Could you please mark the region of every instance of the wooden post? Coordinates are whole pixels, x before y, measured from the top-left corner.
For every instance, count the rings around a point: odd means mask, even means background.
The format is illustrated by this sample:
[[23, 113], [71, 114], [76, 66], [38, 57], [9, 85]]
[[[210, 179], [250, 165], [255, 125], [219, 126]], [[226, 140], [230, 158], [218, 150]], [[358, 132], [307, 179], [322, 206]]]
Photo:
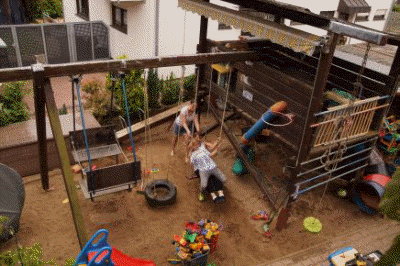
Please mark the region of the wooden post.
[[[201, 16], [200, 26], [199, 43], [197, 47], [197, 53], [206, 53], [207, 51], [207, 38], [208, 22], [208, 18], [204, 16]], [[199, 84], [197, 85], [203, 84], [205, 72], [205, 65], [203, 64], [201, 65], [197, 65], [198, 70], [197, 72], [199, 76], [199, 80], [198, 78]], [[209, 0], [205, 0], [204, 2], [210, 2]]]
[[[47, 105], [48, 115], [53, 135], [55, 140], [58, 153], [60, 160], [61, 169], [63, 174], [65, 184], [68, 197], [75, 226], [80, 246], [81, 250], [88, 241], [85, 225], [76, 192], [76, 188], [73, 179], [73, 175], [69, 159], [66, 143], [63, 134], [60, 121], [57, 107], [55, 102], [54, 95], [51, 87], [50, 80], [46, 77], [44, 84], [44, 89], [46, 105]], [[39, 65], [38, 68], [43, 67], [42, 65]]]
[[321, 54], [319, 63], [314, 83], [314, 87], [308, 109], [308, 111], [302, 136], [302, 139], [296, 162], [296, 166], [299, 166], [304, 159], [307, 155], [311, 145], [312, 135], [312, 131], [311, 124], [315, 123], [316, 119], [314, 115], [319, 109], [323, 94], [330, 70], [336, 46], [339, 36], [339, 35], [335, 33], [331, 35], [330, 42], [321, 49]]
[[34, 95], [35, 108], [36, 122], [36, 126], [38, 141], [38, 150], [40, 167], [40, 171], [42, 187], [45, 191], [49, 191], [49, 180], [47, 160], [47, 143], [46, 130], [45, 107], [44, 82], [45, 80], [44, 73], [44, 69], [36, 67], [38, 65], [33, 65], [32, 68]]
[[[256, 182], [259, 186], [264, 194], [267, 201], [270, 205], [275, 212], [277, 207], [275, 205], [276, 199], [269, 190], [268, 186], [265, 183], [266, 178], [262, 172], [258, 169], [250, 162], [248, 158], [242, 150], [239, 141], [232, 134], [225, 124], [223, 124], [222, 128], [225, 134], [228, 138], [234, 148], [241, 158], [249, 172], [253, 177]], [[210, 109], [216, 120], [221, 124], [221, 120], [214, 109], [210, 105]]]
[[278, 223], [276, 227], [279, 230], [286, 228], [291, 211], [295, 198], [293, 195], [296, 189], [295, 182], [297, 178], [297, 174], [300, 170], [300, 163], [304, 160], [308, 153], [311, 145], [312, 135], [312, 131], [311, 124], [315, 123], [314, 113], [318, 111], [325, 87], [334, 55], [335, 48], [339, 38], [339, 34], [331, 34], [331, 41], [321, 49], [321, 55], [314, 83], [314, 87], [309, 106], [301, 143], [296, 161], [290, 166], [292, 170], [290, 173], [290, 178], [292, 181], [288, 189], [289, 195], [289, 199], [287, 203], [280, 212], [278, 219]]

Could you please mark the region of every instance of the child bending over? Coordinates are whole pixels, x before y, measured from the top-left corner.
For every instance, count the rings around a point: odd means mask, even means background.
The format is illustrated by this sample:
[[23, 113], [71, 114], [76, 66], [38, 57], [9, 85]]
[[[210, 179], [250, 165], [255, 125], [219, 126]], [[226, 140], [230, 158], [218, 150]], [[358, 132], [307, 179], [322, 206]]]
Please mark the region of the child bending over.
[[[211, 175], [213, 175], [222, 182], [226, 182], [227, 178], [218, 167], [214, 161], [211, 157], [217, 153], [217, 147], [220, 142], [220, 136], [214, 143], [202, 142], [197, 135], [193, 140], [189, 148], [190, 156], [190, 161], [193, 165], [195, 170], [199, 170], [200, 180], [200, 190], [199, 199], [200, 201], [204, 200], [204, 192], [208, 184], [208, 181]], [[214, 196], [212, 200], [215, 200]], [[220, 197], [224, 195], [222, 194]]]

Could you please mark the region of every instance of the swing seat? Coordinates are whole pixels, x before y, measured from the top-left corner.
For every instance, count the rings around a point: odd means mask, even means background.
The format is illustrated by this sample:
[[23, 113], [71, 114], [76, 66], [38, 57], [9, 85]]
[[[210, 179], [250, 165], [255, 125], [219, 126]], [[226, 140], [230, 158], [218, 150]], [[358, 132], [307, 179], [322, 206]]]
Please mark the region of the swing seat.
[[[88, 142], [90, 157], [91, 160], [113, 156], [116, 156], [117, 162], [118, 164], [118, 155], [123, 154], [123, 152], [116, 139], [115, 134], [115, 129], [116, 129], [114, 125], [110, 125], [101, 127], [86, 129], [86, 131]], [[85, 144], [83, 130], [76, 131], [69, 132], [70, 139], [74, 149], [73, 155], [75, 162], [79, 162], [79, 163], [88, 161], [87, 153], [85, 148]]]
[[104, 195], [124, 190], [130, 189], [137, 181], [141, 180], [141, 165], [140, 160], [136, 162], [130, 162], [126, 163], [103, 168], [95, 169], [86, 173], [86, 180], [80, 180], [80, 184], [84, 195], [86, 199]]

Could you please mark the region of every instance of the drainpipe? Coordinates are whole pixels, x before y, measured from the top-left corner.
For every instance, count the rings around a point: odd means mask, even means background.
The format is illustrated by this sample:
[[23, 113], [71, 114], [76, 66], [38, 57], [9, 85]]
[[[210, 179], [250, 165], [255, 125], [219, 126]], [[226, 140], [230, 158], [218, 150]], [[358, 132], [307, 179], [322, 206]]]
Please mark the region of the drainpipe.
[[155, 0], [155, 57], [158, 57], [159, 51], [158, 52], [159, 40], [159, 0]]

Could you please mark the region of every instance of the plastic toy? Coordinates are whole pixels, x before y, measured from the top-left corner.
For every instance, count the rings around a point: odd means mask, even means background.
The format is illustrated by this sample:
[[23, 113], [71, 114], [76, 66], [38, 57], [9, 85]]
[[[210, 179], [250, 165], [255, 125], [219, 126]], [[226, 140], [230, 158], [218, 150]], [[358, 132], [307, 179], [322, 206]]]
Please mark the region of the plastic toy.
[[174, 241], [172, 241], [176, 246], [176, 253], [177, 259], [168, 260], [172, 264], [184, 263], [182, 265], [207, 265], [207, 260], [209, 254], [214, 252], [217, 247], [217, 244], [219, 236], [219, 229], [220, 227], [218, 223], [211, 222], [210, 220], [201, 220], [198, 224], [192, 221], [188, 221], [184, 224], [186, 229], [182, 236], [174, 235]]
[[185, 239], [178, 235], [174, 235], [174, 238], [173, 239], [182, 246], [186, 246], [187, 245], [187, 241]]
[[257, 214], [251, 216], [252, 219], [255, 220], [268, 220], [269, 218], [266, 212], [264, 211], [258, 211]]
[[271, 106], [267, 112], [244, 134], [241, 139], [243, 144], [246, 144], [261, 132], [262, 130], [267, 128], [269, 126], [264, 122], [268, 122], [270, 121], [277, 116], [276, 115], [275, 113], [279, 113], [285, 110], [287, 106], [287, 103], [283, 101], [280, 102], [278, 102]]
[[[107, 241], [108, 231], [103, 228], [95, 233], [82, 250], [79, 254], [76, 260], [76, 265], [84, 266], [155, 266], [155, 263], [152, 261], [134, 258], [128, 256], [123, 253], [115, 248], [110, 246]], [[96, 244], [93, 243], [99, 236], [100, 238]]]
[[313, 233], [317, 233], [321, 231], [322, 230], [322, 226], [321, 222], [317, 219], [313, 217], [307, 217], [303, 222], [303, 224], [306, 230]]

